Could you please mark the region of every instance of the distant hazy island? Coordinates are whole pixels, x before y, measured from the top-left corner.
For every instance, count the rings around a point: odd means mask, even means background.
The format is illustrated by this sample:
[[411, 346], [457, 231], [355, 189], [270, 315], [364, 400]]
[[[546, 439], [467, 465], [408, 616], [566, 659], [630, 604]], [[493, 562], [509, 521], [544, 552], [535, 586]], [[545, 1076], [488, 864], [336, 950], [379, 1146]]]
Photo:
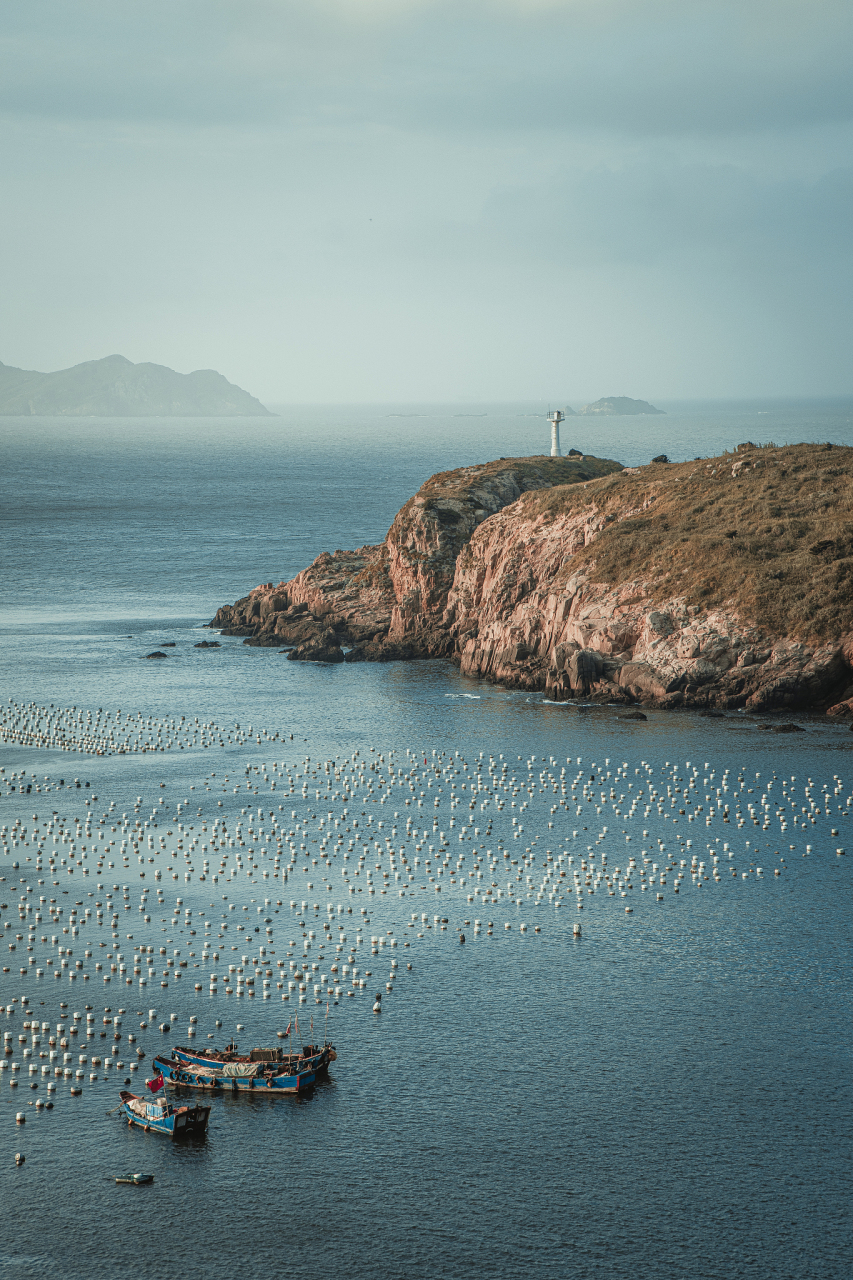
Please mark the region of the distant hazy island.
[[627, 397], [606, 397], [584, 406], [578, 412], [583, 415], [604, 415], [611, 416], [656, 415], [665, 413], [647, 402]]
[[149, 363], [134, 364], [121, 355], [112, 355], [99, 360], [85, 362], [68, 369], [50, 373], [24, 370], [0, 364], [0, 416], [120, 416], [135, 417], [210, 416], [273, 416], [258, 400], [214, 370], [200, 370], [187, 374], [181, 374], [167, 367]]

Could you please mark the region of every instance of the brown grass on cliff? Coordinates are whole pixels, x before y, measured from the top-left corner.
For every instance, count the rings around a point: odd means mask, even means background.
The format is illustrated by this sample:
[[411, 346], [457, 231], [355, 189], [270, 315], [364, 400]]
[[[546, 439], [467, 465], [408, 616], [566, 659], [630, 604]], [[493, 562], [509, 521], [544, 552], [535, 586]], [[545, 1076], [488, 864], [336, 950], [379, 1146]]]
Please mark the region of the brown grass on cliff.
[[611, 460], [597, 458], [589, 455], [581, 457], [552, 457], [547, 454], [514, 458], [508, 457], [432, 475], [420, 488], [419, 494], [426, 495], [435, 490], [465, 490], [476, 486], [481, 481], [508, 471], [514, 472], [524, 484], [534, 487], [573, 484], [621, 470], [622, 464]]
[[[624, 471], [587, 484], [525, 494], [519, 504], [526, 515], [553, 518], [594, 507], [608, 521], [592, 542], [563, 566], [561, 577], [586, 567], [597, 581], [616, 584], [636, 579], [652, 583], [656, 600], [684, 596], [691, 605], [734, 608], [745, 621], [751, 621], [771, 632], [820, 642], [853, 629], [853, 448], [814, 444], [779, 448], [742, 446], [737, 453], [680, 464], [653, 464], [634, 471]], [[740, 463], [743, 469], [734, 477], [731, 469]]]

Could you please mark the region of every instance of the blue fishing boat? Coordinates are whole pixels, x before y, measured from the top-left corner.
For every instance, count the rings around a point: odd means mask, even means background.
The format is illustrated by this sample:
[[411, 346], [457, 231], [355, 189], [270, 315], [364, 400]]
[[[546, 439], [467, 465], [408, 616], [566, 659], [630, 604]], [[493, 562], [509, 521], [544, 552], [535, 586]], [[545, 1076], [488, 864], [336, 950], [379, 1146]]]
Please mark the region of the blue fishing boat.
[[129, 1125], [138, 1125], [146, 1130], [163, 1133], [172, 1138], [201, 1135], [206, 1131], [211, 1108], [207, 1106], [172, 1106], [164, 1097], [150, 1100], [122, 1090], [119, 1095]]
[[174, 1058], [158, 1057], [153, 1062], [154, 1069], [160, 1072], [167, 1083], [174, 1085], [201, 1089], [262, 1094], [304, 1094], [314, 1085], [315, 1073], [305, 1070], [286, 1074], [279, 1071], [275, 1065], [260, 1063], [230, 1063], [200, 1064]]
[[173, 1047], [172, 1054], [179, 1061], [218, 1068], [226, 1064], [258, 1064], [275, 1069], [278, 1074], [300, 1074], [306, 1071], [313, 1072], [315, 1076], [327, 1071], [330, 1063], [336, 1061], [337, 1055], [333, 1045], [326, 1043], [321, 1046], [311, 1045], [303, 1046], [301, 1053], [283, 1053], [275, 1048], [255, 1048], [245, 1055], [239, 1055], [236, 1044], [231, 1044], [221, 1051], [209, 1050], [204, 1052], [184, 1046]]

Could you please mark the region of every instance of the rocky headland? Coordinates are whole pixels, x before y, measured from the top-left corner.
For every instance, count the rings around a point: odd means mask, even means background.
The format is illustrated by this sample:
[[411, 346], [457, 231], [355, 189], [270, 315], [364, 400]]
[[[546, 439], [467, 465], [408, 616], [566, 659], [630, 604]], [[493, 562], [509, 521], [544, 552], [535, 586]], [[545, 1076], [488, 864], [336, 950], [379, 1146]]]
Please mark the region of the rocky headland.
[[67, 369], [49, 373], [26, 370], [0, 364], [0, 416], [108, 416], [112, 417], [197, 416], [273, 416], [258, 400], [214, 370], [198, 370], [188, 374], [181, 374], [167, 367], [149, 363], [134, 364], [120, 354], [86, 362]]
[[235, 604], [221, 608], [210, 625], [251, 644], [286, 649], [289, 659], [341, 662], [450, 658], [467, 674], [554, 698], [673, 707], [813, 710], [853, 717], [853, 449], [823, 445], [757, 448], [745, 443], [735, 453], [676, 465], [662, 462], [631, 468], [593, 457], [504, 459], [431, 477], [399, 512], [382, 544], [324, 554], [289, 582], [263, 584]]

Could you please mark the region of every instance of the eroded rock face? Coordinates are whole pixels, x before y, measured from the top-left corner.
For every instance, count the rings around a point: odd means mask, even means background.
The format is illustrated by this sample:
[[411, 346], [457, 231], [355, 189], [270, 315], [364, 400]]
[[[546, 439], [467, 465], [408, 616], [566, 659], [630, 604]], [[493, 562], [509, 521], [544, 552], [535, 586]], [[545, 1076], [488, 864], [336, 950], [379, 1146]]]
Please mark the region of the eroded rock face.
[[[639, 577], [615, 583], [596, 580], [596, 550], [622, 528], [644, 529], [665, 484], [686, 484], [698, 470], [667, 480], [659, 467], [622, 469], [616, 464], [590, 458], [501, 460], [432, 477], [399, 512], [383, 545], [323, 555], [288, 583], [264, 584], [234, 605], [219, 610], [212, 624], [250, 644], [289, 647], [291, 660], [348, 661], [451, 657], [469, 675], [540, 692], [555, 700], [574, 698], [614, 703], [752, 710], [827, 708], [832, 716], [853, 716], [853, 633], [816, 646], [757, 627], [733, 604], [710, 607], [682, 592], [667, 596], [658, 580]], [[711, 460], [698, 469], [706, 484], [743, 483], [743, 467]], [[766, 462], [749, 454], [750, 476]], [[767, 464], [782, 469], [779, 460], [768, 455]]]
[[[522, 518], [522, 504], [508, 508], [476, 531], [460, 556], [443, 623], [455, 638], [461, 669], [467, 674], [543, 692], [555, 701], [575, 697], [611, 702], [634, 701], [664, 706], [745, 707], [752, 711], [823, 706], [853, 680], [853, 644], [848, 637], [816, 648], [784, 637], [773, 639], [729, 611], [707, 610], [678, 596], [660, 604], [654, 583], [633, 580], [612, 588], [584, 572], [572, 572], [572, 553], [592, 543], [603, 526], [594, 501], [587, 508], [556, 519]], [[830, 708], [831, 714], [853, 714], [853, 698]]]
[[293, 658], [309, 658], [338, 646], [347, 650], [346, 660], [385, 660], [452, 655], [453, 639], [442, 622], [460, 551], [483, 520], [517, 500], [523, 492], [580, 482], [621, 470], [618, 463], [583, 457], [567, 458], [506, 459], [432, 476], [398, 513], [383, 544], [324, 554], [288, 583], [264, 583], [232, 606], [223, 606], [210, 625], [229, 635], [245, 635], [247, 644], [273, 647], [294, 646]]
[[396, 598], [388, 572], [388, 555], [385, 545], [365, 546], [355, 551], [337, 551], [333, 554], [325, 553], [288, 583], [262, 584], [232, 606], [221, 607], [210, 625], [221, 629], [224, 635], [245, 635], [247, 644], [274, 647], [292, 646], [299, 657], [334, 646], [368, 643], [387, 635]]
[[398, 513], [385, 540], [389, 556], [389, 571], [397, 601], [392, 613], [389, 641], [398, 643], [424, 636], [431, 647], [444, 644], [437, 633], [444, 630], [444, 614], [459, 555], [481, 523], [515, 502], [523, 493], [569, 483], [576, 483], [620, 468], [618, 464], [596, 460], [550, 458], [511, 459], [434, 475]]

